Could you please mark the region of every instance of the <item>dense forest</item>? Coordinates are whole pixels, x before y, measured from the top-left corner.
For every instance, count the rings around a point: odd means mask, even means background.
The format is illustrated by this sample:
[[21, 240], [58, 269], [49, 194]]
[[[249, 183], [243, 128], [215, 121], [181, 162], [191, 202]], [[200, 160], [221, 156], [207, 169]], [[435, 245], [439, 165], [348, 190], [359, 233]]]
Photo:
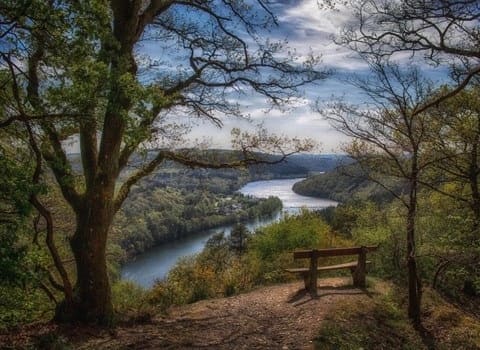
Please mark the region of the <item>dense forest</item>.
[[[295, 183], [292, 190], [300, 195], [332, 199], [341, 202], [346, 202], [353, 199], [364, 200], [372, 200], [376, 202], [388, 201], [392, 200], [392, 195], [381, 186], [370, 180], [367, 173], [357, 164], [353, 163], [348, 165], [342, 165], [326, 173], [311, 176], [302, 181]], [[389, 186], [393, 187], [397, 192], [405, 185], [400, 181], [390, 180]], [[385, 182], [389, 179], [383, 179]]]

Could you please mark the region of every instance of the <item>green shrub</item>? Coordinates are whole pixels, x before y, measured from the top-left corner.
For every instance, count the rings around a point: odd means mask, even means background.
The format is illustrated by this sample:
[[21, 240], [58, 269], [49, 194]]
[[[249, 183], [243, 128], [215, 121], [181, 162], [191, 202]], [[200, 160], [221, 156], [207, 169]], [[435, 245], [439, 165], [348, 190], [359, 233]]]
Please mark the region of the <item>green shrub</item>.
[[183, 258], [175, 265], [169, 273], [166, 280], [157, 284], [152, 291], [151, 300], [164, 308], [168, 307], [171, 304], [185, 304], [216, 296], [219, 288], [213, 266], [207, 266], [196, 256], [192, 256]]
[[288, 280], [292, 278], [291, 274], [286, 273], [283, 269], [296, 264], [300, 264], [303, 262], [293, 262], [292, 251], [304, 248], [305, 249], [335, 247], [350, 245], [349, 241], [341, 236], [335, 235], [331, 232], [330, 228], [318, 214], [312, 212], [304, 211], [295, 216], [288, 216], [279, 222], [259, 230], [251, 239], [248, 246], [248, 252], [249, 260], [254, 261], [258, 260], [257, 265], [259, 269], [258, 275], [263, 276], [263, 283], [279, 282]]
[[9, 285], [0, 285], [0, 330], [12, 327], [19, 324], [30, 323], [37, 320], [50, 318], [53, 314], [54, 305], [51, 303], [43, 292], [36, 288], [30, 287], [22, 288]]
[[146, 290], [134, 283], [129, 281], [120, 280], [112, 284], [112, 300], [115, 312], [121, 319], [130, 321], [141, 320], [148, 321], [155, 312], [155, 309], [149, 301], [149, 294]]

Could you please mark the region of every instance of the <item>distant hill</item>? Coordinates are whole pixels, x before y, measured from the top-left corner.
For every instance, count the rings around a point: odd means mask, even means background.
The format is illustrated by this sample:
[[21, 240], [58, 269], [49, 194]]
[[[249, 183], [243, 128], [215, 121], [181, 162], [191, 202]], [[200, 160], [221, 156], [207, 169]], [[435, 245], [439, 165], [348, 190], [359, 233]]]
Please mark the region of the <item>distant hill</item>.
[[[255, 178], [269, 176], [273, 178], [290, 177], [302, 177], [310, 175], [311, 173], [328, 172], [333, 170], [341, 164], [347, 164], [351, 162], [350, 158], [344, 155], [339, 155], [297, 154], [289, 157], [284, 161], [280, 163], [272, 165], [254, 165], [249, 168], [250, 174]], [[273, 160], [277, 156], [271, 156]]]
[[[326, 154], [328, 155], [310, 154], [296, 154], [279, 163], [273, 164], [258, 164], [248, 167], [248, 169], [192, 169], [173, 162], [166, 162], [155, 170], [152, 175], [158, 180], [166, 185], [171, 185], [171, 181], [175, 182], [178, 175], [181, 175], [182, 179], [186, 177], [198, 179], [212, 177], [223, 178], [232, 180], [236, 179], [236, 186], [241, 187], [242, 184], [251, 180], [282, 178], [305, 177], [313, 173], [328, 172], [333, 170], [341, 164], [346, 164], [351, 162], [350, 158], [344, 155]], [[198, 151], [198, 156], [204, 159], [226, 162], [229, 160], [239, 159], [242, 155], [236, 151], [219, 149], [215, 150]], [[81, 173], [82, 169], [80, 154], [70, 154], [69, 157], [75, 172]], [[133, 157], [133, 165], [139, 164], [147, 159], [153, 157], [154, 151], [144, 156], [137, 155]], [[281, 156], [258, 153], [258, 158], [268, 161], [273, 162], [280, 159]], [[189, 184], [194, 186], [197, 180]]]
[[353, 162], [351, 158], [345, 155], [331, 154], [298, 154], [292, 156], [289, 161], [301, 165], [305, 167], [311, 172], [328, 172], [333, 170], [339, 166], [349, 164]]
[[[363, 172], [357, 164], [353, 163], [338, 167], [331, 171], [324, 174], [315, 175], [293, 185], [293, 191], [301, 195], [332, 199], [337, 201], [344, 202], [354, 199], [369, 199], [378, 202], [384, 202], [392, 199], [392, 195], [381, 186], [369, 180], [367, 174]], [[403, 185], [399, 182], [395, 183], [391, 180], [384, 180], [388, 182], [388, 187], [392, 188], [396, 191], [401, 191]]]

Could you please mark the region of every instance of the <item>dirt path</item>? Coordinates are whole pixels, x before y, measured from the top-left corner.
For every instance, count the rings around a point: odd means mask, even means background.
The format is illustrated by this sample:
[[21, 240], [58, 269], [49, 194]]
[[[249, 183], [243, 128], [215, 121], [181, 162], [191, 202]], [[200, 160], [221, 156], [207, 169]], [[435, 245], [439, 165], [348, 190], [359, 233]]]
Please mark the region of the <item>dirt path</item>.
[[263, 288], [249, 293], [227, 298], [202, 301], [191, 305], [173, 308], [167, 317], [155, 318], [151, 323], [130, 327], [120, 327], [112, 334], [107, 333], [93, 336], [85, 342], [77, 345], [79, 349], [309, 349], [313, 347], [312, 341], [316, 335], [322, 321], [334, 307], [339, 307], [344, 298], [366, 298], [365, 292], [350, 287], [351, 279], [335, 278], [319, 280], [319, 296], [314, 299], [302, 291], [302, 284], [298, 283], [287, 284]]
[[155, 317], [150, 322], [132, 325], [121, 325], [112, 330], [100, 330], [94, 327], [61, 327], [51, 323], [33, 324], [7, 334], [0, 334], [0, 349], [23, 349], [29, 344], [38, 344], [32, 348], [47, 349], [52, 348], [52, 339], [68, 345], [68, 348], [88, 350], [119, 349], [280, 349], [313, 349], [313, 340], [319, 332], [322, 321], [335, 313], [346, 300], [353, 301], [370, 297], [366, 292], [352, 287], [350, 278], [319, 279], [318, 297], [312, 299], [304, 290], [300, 282], [260, 288], [252, 292], [227, 298], [208, 300], [170, 309], [168, 315]]

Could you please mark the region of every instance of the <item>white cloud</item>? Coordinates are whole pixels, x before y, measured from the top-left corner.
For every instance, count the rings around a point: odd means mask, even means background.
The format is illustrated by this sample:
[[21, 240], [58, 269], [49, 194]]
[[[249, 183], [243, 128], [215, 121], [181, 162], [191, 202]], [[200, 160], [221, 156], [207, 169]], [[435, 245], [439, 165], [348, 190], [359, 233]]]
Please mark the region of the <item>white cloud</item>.
[[352, 13], [350, 9], [339, 4], [335, 9], [320, 9], [316, 0], [302, 0], [300, 1], [295, 1], [295, 5], [283, 7], [283, 11], [279, 16], [280, 25], [285, 27], [283, 32], [288, 38], [291, 45], [296, 48], [299, 53], [306, 54], [311, 51], [322, 55], [322, 61], [324, 65], [334, 68], [345, 69], [358, 69], [367, 67], [365, 63], [355, 58], [349, 50], [334, 43], [333, 39], [341, 33], [342, 28], [346, 26], [352, 19]]

